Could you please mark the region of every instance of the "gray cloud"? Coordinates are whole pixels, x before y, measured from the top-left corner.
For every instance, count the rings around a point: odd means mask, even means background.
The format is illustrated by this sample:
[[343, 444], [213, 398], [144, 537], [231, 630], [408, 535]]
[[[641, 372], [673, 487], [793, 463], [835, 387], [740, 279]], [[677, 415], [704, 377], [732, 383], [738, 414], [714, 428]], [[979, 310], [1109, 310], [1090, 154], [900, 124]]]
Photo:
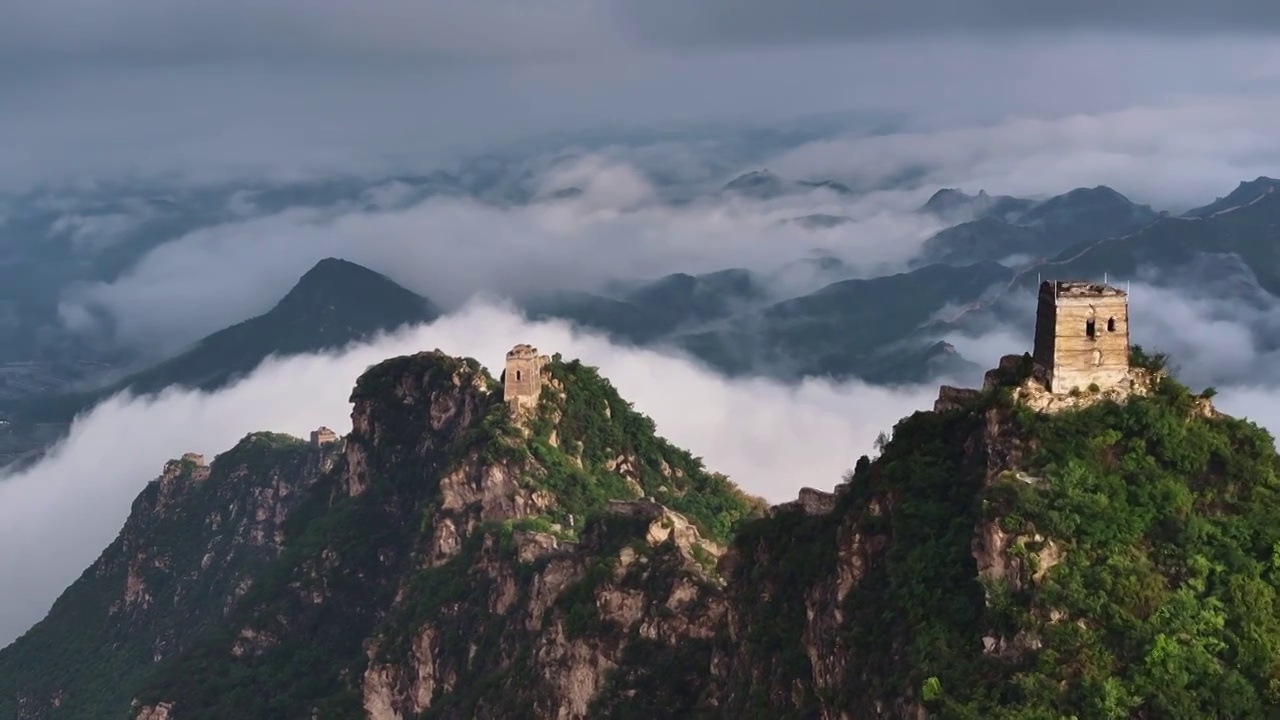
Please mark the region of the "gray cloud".
[[708, 468], [726, 473], [748, 491], [776, 502], [791, 499], [802, 485], [832, 488], [860, 454], [871, 452], [875, 435], [914, 410], [929, 406], [936, 391], [931, 387], [888, 389], [853, 383], [835, 385], [815, 380], [791, 387], [764, 380], [729, 381], [683, 359], [613, 346], [597, 336], [576, 332], [562, 323], [530, 323], [499, 307], [474, 305], [441, 321], [335, 354], [268, 362], [245, 380], [217, 394], [169, 392], [154, 400], [112, 399], [76, 421], [68, 440], [41, 464], [25, 472], [0, 479], [0, 577], [23, 580], [0, 583], [0, 645], [4, 645], [41, 617], [55, 598], [112, 540], [127, 516], [131, 502], [168, 459], [190, 450], [212, 457], [252, 430], [271, 430], [303, 436], [321, 423], [344, 433], [350, 430], [348, 396], [355, 379], [367, 366], [391, 356], [433, 348], [476, 358], [495, 371], [511, 344], [523, 341], [597, 366], [638, 409], [653, 417], [664, 437], [704, 458]]
[[0, 57], [49, 61], [87, 59], [144, 64], [236, 59], [311, 61], [379, 57], [414, 59], [442, 64], [512, 58], [529, 59], [565, 57], [579, 51], [600, 51], [618, 44], [607, 4], [581, 0], [538, 0], [534, 3], [511, 0], [429, 0], [382, 0], [374, 6], [329, 1], [287, 0], [235, 0], [176, 5], [158, 0], [123, 0], [106, 4], [85, 0], [12, 0], [6, 8], [6, 21], [0, 28]]
[[1263, 0], [1226, 0], [1215, 4], [1201, 0], [1139, 0], [1123, 3], [1095, 0], [1068, 3], [1026, 2], [1018, 0], [972, 0], [961, 3], [938, 0], [904, 0], [888, 3], [871, 0], [799, 0], [783, 3], [761, 0], [636, 0], [623, 4], [624, 26], [649, 42], [668, 44], [733, 44], [832, 41], [918, 35], [980, 35], [1002, 38], [1013, 32], [1038, 32], [1053, 36], [1082, 31], [1118, 31], [1140, 34], [1273, 33], [1280, 28], [1280, 8]]
[[[333, 254], [364, 264], [437, 301], [455, 305], [478, 291], [516, 296], [553, 289], [590, 289], [611, 276], [650, 277], [672, 272], [708, 272], [734, 266], [769, 271], [821, 247], [848, 261], [862, 274], [895, 270], [940, 224], [912, 212], [938, 186], [1023, 195], [1045, 195], [1106, 183], [1139, 201], [1174, 210], [1208, 202], [1239, 182], [1280, 169], [1280, 141], [1270, 129], [1280, 96], [1261, 94], [1253, 96], [1192, 96], [1149, 105], [1045, 119], [1013, 118], [998, 122], [832, 137], [781, 152], [763, 164], [791, 178], [831, 178], [870, 188], [913, 171], [919, 174], [916, 188], [845, 198], [819, 193], [767, 202], [703, 199], [685, 207], [664, 207], [649, 177], [666, 175], [705, 191], [754, 166], [733, 166], [716, 142], [696, 140], [607, 147], [587, 154], [571, 148], [533, 157], [524, 164], [533, 187], [547, 193], [572, 184], [588, 191], [575, 201], [502, 209], [467, 200], [433, 200], [405, 206], [403, 186], [376, 186], [368, 196], [391, 201], [391, 210], [367, 214], [350, 208], [295, 210], [201, 230], [163, 245], [113, 282], [74, 289], [65, 296], [64, 318], [84, 317], [87, 306], [103, 306], [120, 321], [125, 340], [139, 344], [168, 343], [168, 350], [268, 308], [315, 261]], [[777, 221], [812, 213], [846, 215], [855, 222], [814, 233]], [[240, 196], [237, 204], [252, 209], [252, 194]]]
[[1139, 202], [1153, 203], [1159, 209], [1183, 209], [1206, 203], [1232, 189], [1238, 181], [1276, 173], [1280, 166], [1280, 140], [1267, 126], [1280, 108], [1280, 94], [1260, 93], [1249, 95], [1179, 97], [1168, 102], [1090, 113], [1079, 112], [1056, 118], [1013, 117], [996, 123], [977, 123], [926, 131], [826, 139], [800, 147], [771, 162], [781, 171], [860, 178], [884, 177], [915, 169], [923, 183], [936, 187], [960, 186], [973, 193], [982, 188], [992, 193], [1031, 196], [1060, 193], [1072, 188], [1106, 183]]
[[[708, 199], [675, 208], [655, 201], [655, 188], [630, 165], [593, 154], [554, 166], [537, 183], [546, 192], [573, 184], [585, 192], [573, 200], [520, 207], [495, 207], [467, 199], [434, 198], [400, 209], [378, 212], [330, 209], [294, 210], [201, 230], [158, 247], [115, 281], [73, 288], [66, 293], [62, 312], [67, 320], [86, 316], [86, 308], [103, 308], [116, 318], [122, 341], [143, 347], [172, 349], [269, 308], [310, 266], [324, 257], [339, 256], [369, 267], [434, 300], [454, 307], [478, 292], [518, 298], [559, 289], [593, 290], [608, 279], [656, 278], [674, 272], [700, 273], [742, 266], [765, 274], [820, 248], [844, 259], [861, 274], [897, 267], [912, 257], [922, 241], [942, 226], [936, 219], [911, 212], [925, 199], [922, 192], [877, 193], [855, 199], [821, 191], [767, 202]], [[810, 230], [780, 221], [815, 212], [844, 215], [853, 221], [829, 230]], [[790, 291], [816, 290], [817, 276], [806, 279], [788, 277]]]
[[[93, 63], [62, 71], [0, 62], [14, 71], [0, 74], [0, 157], [0, 187], [25, 187], [33, 182], [160, 174], [205, 179], [394, 171], [431, 165], [456, 154], [542, 134], [602, 127], [637, 129], [712, 121], [762, 127], [811, 114], [893, 115], [914, 130], [931, 131], [1020, 119], [1027, 126], [1077, 114], [1076, 124], [1127, 108], [1150, 112], [1164, 133], [1149, 132], [1150, 142], [1178, 145], [1178, 128], [1159, 125], [1161, 108], [1232, 104], [1277, 90], [1280, 47], [1260, 39], [1072, 36], [1035, 40], [1015, 36], [986, 42], [962, 37], [887, 40], [840, 45], [752, 48], [684, 53], [613, 49], [598, 56], [528, 60], [512, 65], [410, 61], [353, 62], [249, 61], [238, 55], [191, 65]], [[1214, 140], [1244, 153], [1253, 135], [1227, 135]], [[1099, 171], [1106, 169], [1107, 154], [1088, 157]], [[1093, 131], [1098, 143], [1109, 139], [1105, 125]], [[1032, 152], [1022, 170], [1036, 170]], [[1135, 134], [1126, 139], [1138, 144], [1147, 141]]]
[[118, 0], [109, 4], [87, 0], [10, 0], [0, 32], [0, 56], [13, 62], [88, 59], [100, 62], [164, 63], [235, 59], [302, 60], [380, 58], [412, 59], [439, 64], [499, 60], [516, 62], [617, 53], [621, 49], [735, 47], [894, 38], [927, 35], [949, 37], [978, 34], [1003, 39], [1014, 33], [1032, 32], [1060, 38], [1063, 33], [1113, 31], [1141, 34], [1271, 33], [1280, 27], [1280, 9], [1264, 0], [1136, 0], [1129, 2], [1026, 3], [1015, 0], [982, 0], [960, 3], [938, 0], [901, 0], [892, 4], [867, 0], [798, 0], [784, 4], [767, 0], [469, 0], [384, 0], [372, 6], [321, 0], [233, 0], [177, 5], [156, 0]]

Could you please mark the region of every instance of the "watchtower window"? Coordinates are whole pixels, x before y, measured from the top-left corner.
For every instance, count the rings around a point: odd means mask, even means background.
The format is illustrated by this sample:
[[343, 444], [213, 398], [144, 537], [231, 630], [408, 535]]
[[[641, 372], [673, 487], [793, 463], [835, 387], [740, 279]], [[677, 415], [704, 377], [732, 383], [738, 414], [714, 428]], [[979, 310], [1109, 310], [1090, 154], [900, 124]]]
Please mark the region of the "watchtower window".
[[1107, 332], [1115, 332], [1116, 327], [1115, 318], [1113, 317], [1108, 319], [1107, 324]]
[[1096, 336], [1095, 326], [1095, 322], [1094, 318], [1088, 318], [1086, 321], [1086, 333], [1087, 337], [1092, 338]]
[[520, 381], [521, 379], [521, 371], [517, 370], [515, 374], [516, 378], [515, 376], [516, 381]]

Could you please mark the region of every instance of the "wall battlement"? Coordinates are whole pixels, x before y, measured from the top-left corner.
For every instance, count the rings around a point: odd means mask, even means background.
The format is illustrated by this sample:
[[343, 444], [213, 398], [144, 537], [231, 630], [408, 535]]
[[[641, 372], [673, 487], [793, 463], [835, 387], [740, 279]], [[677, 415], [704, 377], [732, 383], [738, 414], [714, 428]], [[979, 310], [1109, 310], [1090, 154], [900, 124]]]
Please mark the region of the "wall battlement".
[[1126, 380], [1129, 372], [1129, 335], [1127, 293], [1110, 285], [1073, 281], [1044, 281], [1039, 290], [1033, 355], [1036, 374], [1053, 394], [1066, 394], [1075, 389], [1083, 391], [1094, 385], [1104, 389]]

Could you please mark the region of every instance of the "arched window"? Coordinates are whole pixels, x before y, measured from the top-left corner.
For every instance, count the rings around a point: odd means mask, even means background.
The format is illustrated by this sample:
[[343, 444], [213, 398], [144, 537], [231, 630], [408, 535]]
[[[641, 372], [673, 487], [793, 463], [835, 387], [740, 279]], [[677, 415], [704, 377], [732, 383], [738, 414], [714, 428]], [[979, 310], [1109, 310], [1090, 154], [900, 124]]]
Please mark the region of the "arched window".
[[1085, 328], [1087, 337], [1092, 338], [1096, 337], [1095, 322], [1094, 318], [1091, 317], [1086, 320], [1086, 328]]
[[1107, 332], [1115, 332], [1116, 326], [1115, 317], [1110, 317], [1107, 322]]
[[515, 378], [517, 382], [521, 380], [521, 371], [517, 370], [515, 374]]

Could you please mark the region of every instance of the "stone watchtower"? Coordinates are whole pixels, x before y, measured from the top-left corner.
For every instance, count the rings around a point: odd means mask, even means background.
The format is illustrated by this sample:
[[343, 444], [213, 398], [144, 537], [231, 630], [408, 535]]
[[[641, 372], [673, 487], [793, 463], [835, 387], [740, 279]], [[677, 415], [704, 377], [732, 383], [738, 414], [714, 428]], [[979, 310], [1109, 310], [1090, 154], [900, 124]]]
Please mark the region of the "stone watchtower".
[[1129, 335], [1126, 292], [1108, 285], [1073, 281], [1044, 281], [1039, 290], [1033, 354], [1036, 372], [1053, 394], [1064, 394], [1076, 389], [1084, 391], [1093, 383], [1103, 389], [1127, 379], [1129, 369]]
[[547, 356], [538, 354], [537, 349], [527, 344], [519, 344], [507, 353], [505, 369], [503, 375], [504, 399], [513, 412], [521, 410], [531, 410], [536, 408], [541, 392], [541, 370], [550, 361]]

